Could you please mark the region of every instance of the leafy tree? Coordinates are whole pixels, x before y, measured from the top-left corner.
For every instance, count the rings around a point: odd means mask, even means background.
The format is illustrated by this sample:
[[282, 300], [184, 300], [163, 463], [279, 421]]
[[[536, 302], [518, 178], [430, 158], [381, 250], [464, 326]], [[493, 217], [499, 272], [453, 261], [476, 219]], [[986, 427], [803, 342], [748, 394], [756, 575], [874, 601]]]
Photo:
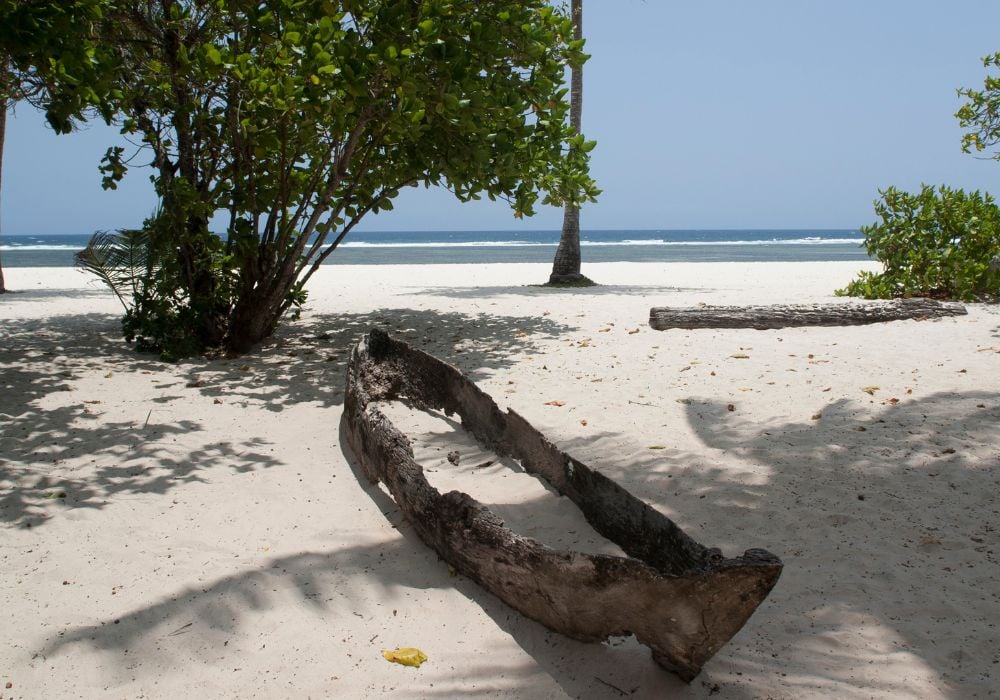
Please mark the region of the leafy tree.
[[[240, 353], [270, 334], [285, 312], [304, 303], [304, 284], [364, 216], [388, 209], [402, 187], [441, 185], [463, 200], [486, 197], [509, 201], [516, 216], [531, 215], [538, 201], [553, 205], [590, 200], [596, 191], [588, 175], [586, 151], [568, 123], [563, 71], [584, 61], [570, 20], [541, 0], [510, 3], [499, 0], [142, 0], [40, 0], [34, 3], [0, 0], [0, 47], [22, 68], [33, 67], [49, 83], [48, 120], [60, 131], [91, 107], [139, 140], [150, 153], [161, 208], [145, 225], [150, 277], [124, 318], [126, 336], [177, 355], [216, 345]], [[132, 154], [112, 147], [102, 163], [105, 186], [112, 188], [126, 174]], [[208, 230], [213, 215], [226, 222], [224, 238]]]
[[[911, 194], [891, 188], [880, 192], [881, 199], [875, 202], [875, 208], [882, 221], [862, 229], [868, 254], [885, 265], [882, 273], [863, 272], [837, 294], [873, 298], [924, 296], [950, 298], [972, 301], [1000, 297], [1000, 209], [989, 194], [969, 193], [942, 186], [937, 189], [924, 185], [919, 194]], [[987, 75], [983, 91], [961, 89], [957, 92], [968, 100], [955, 115], [966, 132], [961, 146], [965, 153], [978, 152], [1000, 145], [1000, 77]], [[1000, 67], [1000, 52], [982, 59], [985, 67]], [[992, 158], [1000, 160], [1000, 152], [995, 152]]]
[[[1000, 76], [988, 75], [985, 80], [983, 90], [961, 89], [957, 93], [968, 100], [955, 115], [963, 128], [970, 129], [963, 135], [962, 148], [964, 153], [979, 152], [1000, 145]], [[983, 58], [984, 68], [1000, 68], [1000, 52]], [[992, 154], [994, 159], [1000, 160], [1000, 150]]]
[[1000, 248], [1000, 210], [991, 196], [940, 187], [924, 186], [919, 194], [910, 194], [889, 187], [874, 205], [881, 222], [863, 228], [866, 249], [871, 256], [885, 265], [881, 273], [864, 272], [837, 294], [870, 298], [887, 298], [919, 296], [957, 299], [972, 301], [996, 297], [1000, 292], [1000, 272], [990, 261]]
[[[577, 202], [567, 202], [564, 207], [564, 217], [560, 239], [554, 258], [549, 284], [561, 286], [590, 286], [594, 283], [581, 273], [580, 220], [580, 210]], [[596, 143], [584, 141], [581, 134], [582, 120], [583, 78], [582, 64], [573, 66], [571, 74], [570, 124], [575, 136], [572, 142], [573, 147], [589, 152]], [[583, 9], [582, 0], [572, 0], [571, 12], [573, 23], [575, 45], [581, 49], [584, 43], [583, 34]], [[590, 194], [596, 195], [596, 190]]]

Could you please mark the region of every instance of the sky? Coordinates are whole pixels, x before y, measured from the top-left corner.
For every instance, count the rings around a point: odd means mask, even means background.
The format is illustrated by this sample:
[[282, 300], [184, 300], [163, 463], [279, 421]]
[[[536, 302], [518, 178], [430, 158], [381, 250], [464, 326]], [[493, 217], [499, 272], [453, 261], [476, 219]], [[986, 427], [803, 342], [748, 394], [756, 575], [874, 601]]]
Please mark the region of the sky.
[[[581, 211], [582, 229], [854, 229], [874, 221], [872, 203], [881, 188], [917, 189], [923, 182], [997, 193], [1000, 163], [961, 153], [957, 87], [981, 88], [986, 74], [980, 58], [1000, 50], [1000, 3], [995, 0], [703, 0], [587, 0], [583, 26], [591, 58], [584, 71], [583, 131], [599, 143], [592, 155], [592, 173], [604, 194]], [[70, 136], [55, 136], [31, 108], [22, 105], [8, 122], [0, 211], [0, 233], [7, 235], [81, 234], [139, 225], [156, 205], [150, 182], [141, 169], [133, 170], [116, 192], [102, 192], [97, 166], [106, 148], [118, 142], [116, 130], [97, 124]], [[448, 192], [422, 189], [401, 193], [393, 210], [368, 219], [359, 228], [370, 231], [559, 229], [561, 211], [544, 206], [534, 218], [516, 221], [506, 204], [485, 202], [460, 204]]]

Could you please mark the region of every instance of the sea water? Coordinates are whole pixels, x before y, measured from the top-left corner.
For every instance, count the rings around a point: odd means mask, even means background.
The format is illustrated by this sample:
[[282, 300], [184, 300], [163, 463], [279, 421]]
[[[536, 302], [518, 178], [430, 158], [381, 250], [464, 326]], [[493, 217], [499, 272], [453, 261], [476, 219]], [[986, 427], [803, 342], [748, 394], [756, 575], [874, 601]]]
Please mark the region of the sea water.
[[[711, 262], [836, 261], [868, 260], [861, 233], [856, 230], [783, 229], [779, 230], [594, 230], [581, 232], [581, 254], [584, 262]], [[559, 238], [559, 231], [432, 231], [352, 232], [327, 260], [327, 264], [432, 264], [551, 263]], [[5, 236], [0, 236], [0, 259], [6, 267], [68, 267], [73, 265], [74, 253], [82, 249], [89, 239], [88, 235], [42, 236]]]

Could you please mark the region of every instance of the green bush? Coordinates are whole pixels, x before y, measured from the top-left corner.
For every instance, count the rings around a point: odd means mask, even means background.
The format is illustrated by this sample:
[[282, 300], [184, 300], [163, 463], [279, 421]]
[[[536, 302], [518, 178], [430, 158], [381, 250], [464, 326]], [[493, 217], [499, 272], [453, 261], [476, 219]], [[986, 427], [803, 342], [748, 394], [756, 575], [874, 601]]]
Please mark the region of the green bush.
[[163, 235], [157, 235], [157, 227], [162, 226], [162, 212], [158, 212], [145, 221], [142, 229], [121, 229], [115, 232], [100, 231], [93, 234], [86, 247], [75, 255], [76, 266], [94, 275], [113, 292], [125, 310], [121, 325], [126, 341], [135, 343], [136, 349], [143, 352], [157, 352], [167, 362], [195, 354], [200, 350], [195, 329], [199, 318], [177, 280], [179, 275], [177, 256], [169, 245], [162, 243]]
[[891, 188], [880, 192], [881, 198], [875, 202], [875, 210], [881, 221], [861, 229], [865, 236], [865, 248], [874, 259], [885, 265], [882, 273], [864, 272], [836, 294], [881, 299], [916, 296], [969, 301], [995, 299], [1000, 291], [1000, 273], [994, 260], [1000, 253], [1000, 210], [990, 195], [977, 192], [966, 194], [963, 190], [923, 185], [919, 194], [914, 195]]

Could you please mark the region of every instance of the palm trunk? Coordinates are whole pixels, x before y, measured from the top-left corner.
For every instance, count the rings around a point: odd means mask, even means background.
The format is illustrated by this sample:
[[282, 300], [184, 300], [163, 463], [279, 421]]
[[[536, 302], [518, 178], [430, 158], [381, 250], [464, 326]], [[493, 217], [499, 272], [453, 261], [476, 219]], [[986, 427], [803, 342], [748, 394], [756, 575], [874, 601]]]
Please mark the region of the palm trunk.
[[[9, 98], [5, 94], [0, 97], [0, 193], [2, 193], [2, 181], [3, 153], [5, 142], [5, 136], [7, 112], [9, 104]], [[0, 259], [0, 294], [6, 292], [2, 263]], [[6, 64], [0, 67], [4, 74], [3, 79], [4, 87], [0, 89], [5, 89], [7, 74]]]
[[[590, 282], [581, 273], [580, 228], [579, 209], [575, 204], [566, 203], [564, 210], [564, 220], [559, 244], [555, 256], [549, 284], [578, 284], [582, 282]], [[581, 133], [583, 80], [582, 66], [572, 68], [571, 72], [570, 109], [570, 126], [575, 134]], [[582, 0], [572, 0], [572, 16], [574, 27], [574, 40], [580, 40], [583, 36], [583, 17]]]

